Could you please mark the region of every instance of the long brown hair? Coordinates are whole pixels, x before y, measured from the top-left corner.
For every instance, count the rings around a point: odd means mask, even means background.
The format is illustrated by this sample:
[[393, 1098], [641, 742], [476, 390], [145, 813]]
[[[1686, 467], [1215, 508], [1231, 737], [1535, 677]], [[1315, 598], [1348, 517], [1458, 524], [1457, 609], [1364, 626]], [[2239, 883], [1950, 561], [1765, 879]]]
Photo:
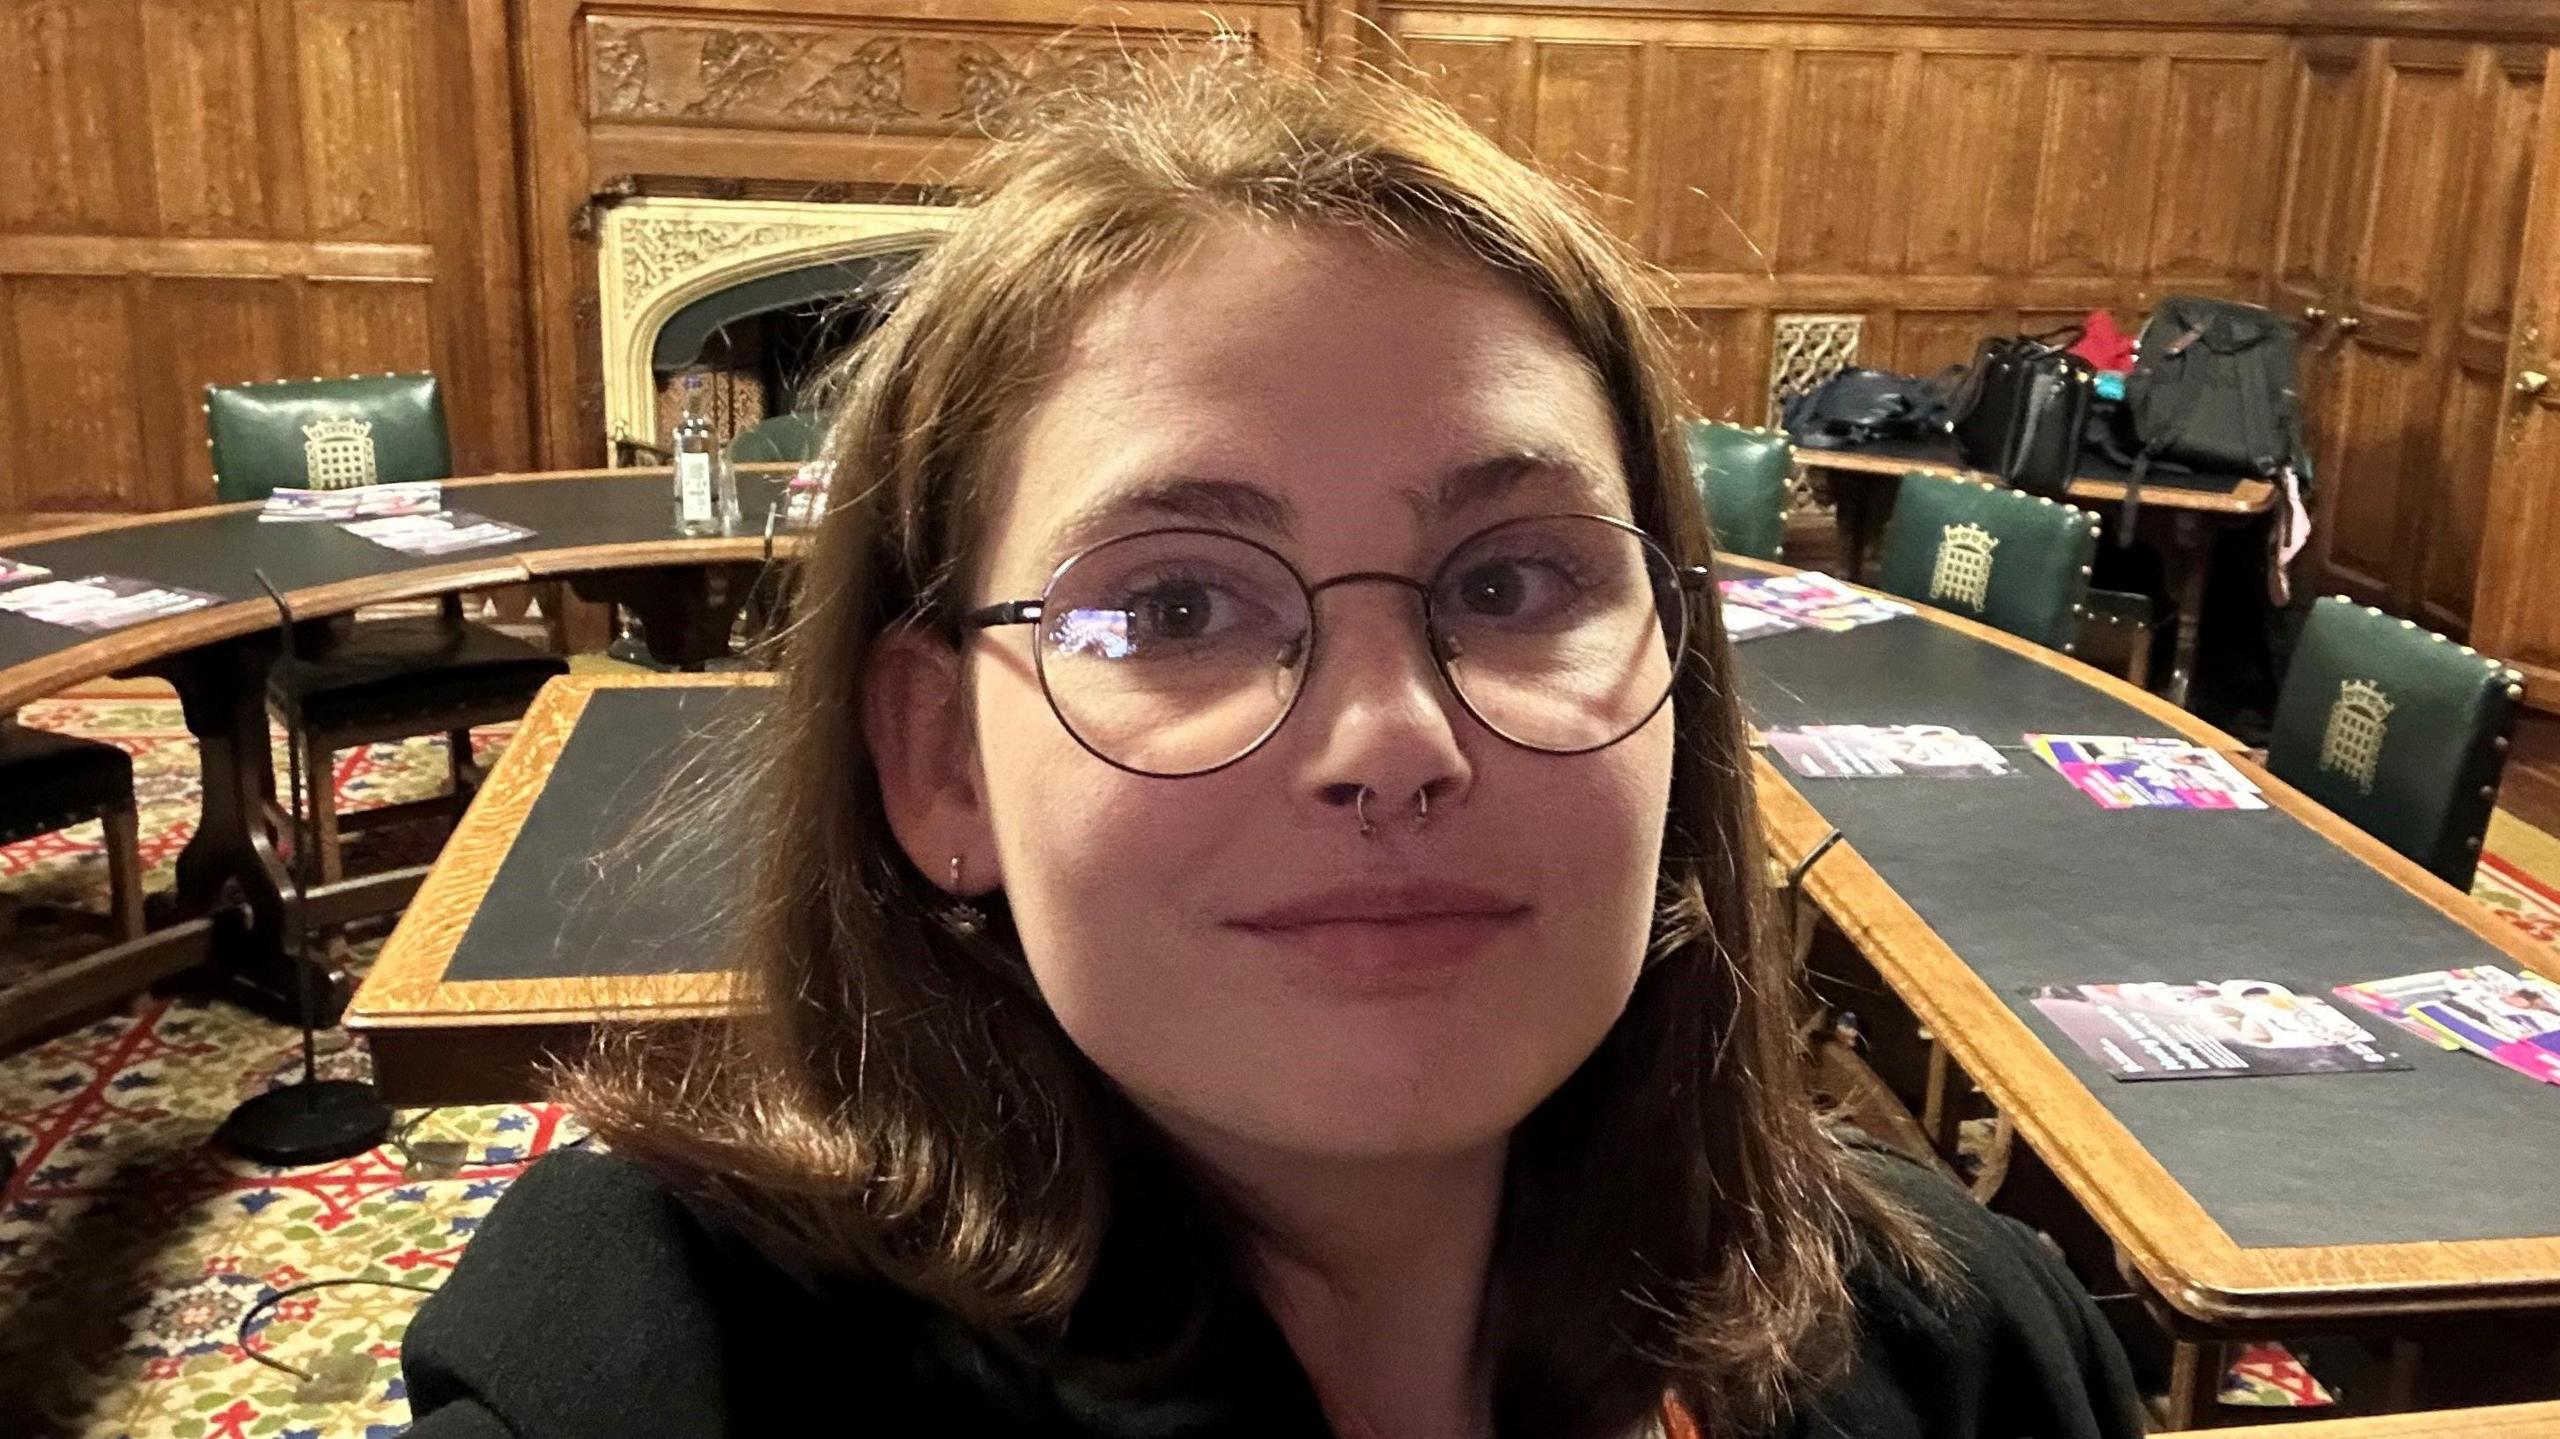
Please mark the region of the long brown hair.
[[[829, 440], [836, 494], [804, 562], [776, 707], [754, 748], [762, 769], [746, 793], [763, 846], [733, 933], [748, 1003], [737, 1021], [675, 1040], [613, 1034], [555, 1089], [617, 1151], [720, 1205], [774, 1254], [886, 1280], [1011, 1343], [1051, 1341], [1098, 1278], [1145, 1267], [1144, 1289], [1177, 1310], [1237, 1281], [1238, 1214], [1076, 1049], [1039, 997], [1000, 901], [985, 932], [964, 937], [933, 921], [945, 897], [892, 840], [862, 729], [861, 685], [874, 644], [895, 625], [948, 630], [978, 557], [992, 463], [1075, 323], [1104, 291], [1144, 273], [1210, 224], [1239, 217], [1339, 227], [1490, 270], [1541, 305], [1598, 375], [1619, 426], [1635, 521], [1687, 565], [1711, 561], [1710, 533], [1687, 471], [1651, 279], [1569, 194], [1391, 76], [1309, 77], [1218, 65], [1159, 66], [1045, 101], [966, 178], [976, 208], [912, 273], [896, 310], [845, 363]], [[1672, 1389], [1712, 1435], [1758, 1429], [1846, 1351], [1848, 1267], [1862, 1247], [1909, 1255], [1927, 1247], [1849, 1168], [1817, 1122], [1797, 1053], [1795, 979], [1773, 939], [1747, 747], [1717, 605], [1694, 603], [1692, 651], [1673, 692], [1677, 744], [1650, 961], [1624, 1013], [1592, 1056], [1515, 1134], [1484, 1325], [1504, 1435], [1621, 1434]], [[1114, 1221], [1147, 1210], [1150, 1244], [1104, 1251]]]

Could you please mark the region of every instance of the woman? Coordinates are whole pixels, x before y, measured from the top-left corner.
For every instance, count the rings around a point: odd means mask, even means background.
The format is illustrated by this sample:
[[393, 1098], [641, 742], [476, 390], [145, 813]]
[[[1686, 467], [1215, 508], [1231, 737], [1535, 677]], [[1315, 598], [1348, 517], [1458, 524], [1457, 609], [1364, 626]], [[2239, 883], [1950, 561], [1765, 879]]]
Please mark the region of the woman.
[[409, 1333], [405, 1360], [421, 1435], [766, 1434], [846, 1409], [854, 1432], [1028, 1435], [1596, 1436], [1797, 1432], [2113, 1434], [2135, 1432], [2124, 1361], [2070, 1277], [2025, 1234], [1909, 1165], [1848, 1148], [1818, 1127], [1798, 1070], [1788, 972], [1768, 938], [1747, 752], [1663, 358], [1636, 269], [1568, 197], [1437, 108], [1388, 83], [1259, 77], [1221, 66], [1059, 100], [986, 161], [976, 206], [850, 363], [829, 448], [842, 480], [809, 558], [756, 813], [767, 844], [739, 940], [756, 1016], [692, 1049], [628, 1040], [593, 1057], [562, 1088], [612, 1151], [548, 1159], [519, 1181]]

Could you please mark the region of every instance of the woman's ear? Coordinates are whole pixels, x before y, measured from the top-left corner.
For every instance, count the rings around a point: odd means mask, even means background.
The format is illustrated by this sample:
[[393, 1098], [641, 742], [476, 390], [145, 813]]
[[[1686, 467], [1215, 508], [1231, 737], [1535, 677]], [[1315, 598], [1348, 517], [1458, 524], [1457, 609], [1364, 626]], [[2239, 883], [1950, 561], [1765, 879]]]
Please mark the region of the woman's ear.
[[897, 627], [883, 633], [870, 651], [863, 688], [865, 739], [876, 766], [885, 814], [897, 841], [920, 872], [939, 887], [951, 888], [953, 857], [960, 859], [960, 894], [981, 894], [998, 887], [995, 851], [974, 750], [974, 737], [962, 704], [960, 657], [951, 647], [918, 628]]

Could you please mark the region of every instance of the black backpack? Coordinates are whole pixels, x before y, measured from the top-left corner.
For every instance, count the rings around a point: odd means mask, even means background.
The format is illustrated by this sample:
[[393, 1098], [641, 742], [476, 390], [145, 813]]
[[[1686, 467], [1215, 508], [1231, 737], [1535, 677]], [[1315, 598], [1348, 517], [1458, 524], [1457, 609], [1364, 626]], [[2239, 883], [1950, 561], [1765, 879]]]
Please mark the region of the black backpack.
[[1952, 435], [1960, 455], [1970, 467], [1994, 474], [2013, 488], [2049, 498], [2061, 498], [2074, 477], [2093, 398], [2094, 369], [2069, 349], [2084, 333], [2075, 326], [2043, 335], [1993, 338], [1982, 341], [1953, 405]]
[[2160, 302], [2139, 335], [2135, 365], [2127, 379], [2123, 416], [2136, 449], [2115, 456], [2131, 467], [2120, 540], [2129, 544], [2144, 478], [2154, 464], [2188, 472], [2273, 478], [2289, 466], [2299, 469], [2300, 444], [2296, 334], [2289, 320], [2256, 305], [2175, 295]]

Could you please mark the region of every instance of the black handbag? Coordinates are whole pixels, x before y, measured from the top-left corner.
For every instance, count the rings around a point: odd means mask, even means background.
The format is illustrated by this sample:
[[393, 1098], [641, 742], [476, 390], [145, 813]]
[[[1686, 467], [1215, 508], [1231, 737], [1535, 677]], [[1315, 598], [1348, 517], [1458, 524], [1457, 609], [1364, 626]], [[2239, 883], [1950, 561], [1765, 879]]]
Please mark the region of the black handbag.
[[2087, 362], [2068, 350], [2082, 332], [2073, 327], [2039, 336], [1999, 337], [1985, 340], [1978, 349], [1953, 408], [1951, 432], [1963, 461], [2022, 491], [2051, 498], [2062, 497], [2075, 475], [2083, 433], [2088, 424], [2095, 372]]

